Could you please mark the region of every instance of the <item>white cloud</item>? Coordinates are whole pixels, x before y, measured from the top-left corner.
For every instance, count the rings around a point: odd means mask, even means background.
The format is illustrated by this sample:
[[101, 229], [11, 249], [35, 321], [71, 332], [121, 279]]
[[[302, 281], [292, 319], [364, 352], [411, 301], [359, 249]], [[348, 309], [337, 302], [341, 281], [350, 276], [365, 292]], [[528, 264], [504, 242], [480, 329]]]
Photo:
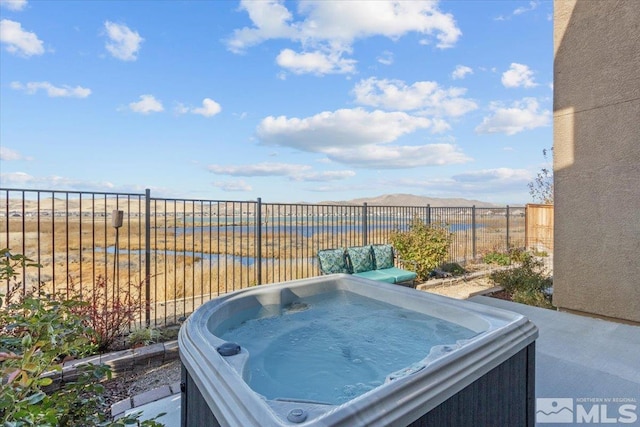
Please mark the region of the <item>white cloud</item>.
[[145, 184], [131, 184], [117, 185], [108, 181], [91, 181], [55, 175], [45, 176], [35, 176], [22, 172], [12, 172], [8, 173], [0, 173], [0, 185], [9, 187], [12, 186], [23, 188], [39, 189], [44, 188], [54, 188], [60, 190], [98, 192], [140, 193], [144, 193], [145, 189], [151, 189], [152, 193], [159, 197], [169, 197], [171, 198], [184, 197], [184, 188], [182, 192], [172, 189]]
[[456, 175], [451, 178], [458, 182], [479, 183], [500, 182], [512, 182], [516, 181], [525, 183], [529, 181], [532, 177], [531, 173], [524, 169], [498, 168], [494, 169], [487, 169], [476, 171], [471, 171]]
[[16, 54], [28, 57], [35, 55], [40, 55], [44, 53], [43, 41], [39, 40], [35, 33], [24, 30], [23, 29], [20, 23], [6, 19], [2, 19], [0, 22], [0, 42], [6, 45], [5, 49], [12, 54]]
[[140, 95], [140, 101], [130, 103], [129, 108], [134, 112], [144, 114], [148, 114], [154, 112], [160, 112], [164, 111], [162, 103], [156, 99], [153, 95], [147, 95]]
[[242, 180], [237, 180], [235, 181], [217, 181], [212, 183], [213, 186], [218, 188], [226, 192], [247, 192], [252, 191], [252, 187], [248, 184]]
[[503, 107], [497, 103], [492, 104], [490, 107], [494, 114], [484, 118], [482, 123], [475, 128], [476, 133], [486, 134], [487, 133], [504, 133], [508, 135], [513, 135], [520, 132], [550, 125], [551, 121], [551, 113], [548, 109], [540, 111], [539, 104], [535, 98], [524, 98], [523, 100], [514, 102], [511, 107]]
[[126, 61], [134, 61], [137, 59], [137, 55], [142, 43], [144, 40], [137, 32], [133, 31], [123, 24], [118, 24], [107, 21], [104, 24], [109, 40], [105, 46], [106, 48], [115, 58]]
[[393, 80], [370, 78], [358, 82], [353, 91], [356, 103], [373, 107], [406, 111], [419, 111], [428, 115], [458, 117], [476, 109], [477, 105], [474, 101], [463, 97], [467, 89], [454, 87], [446, 89], [439, 86], [437, 82], [427, 81], [414, 82], [410, 87], [400, 80]]
[[277, 163], [258, 163], [260, 164], [248, 165], [239, 165], [231, 166], [212, 165], [208, 166], [208, 170], [213, 173], [235, 176], [253, 177], [256, 176], [285, 176], [298, 174], [311, 168], [310, 166], [293, 164]]
[[473, 69], [467, 66], [459, 65], [458, 64], [452, 74], [452, 78], [455, 80], [458, 79], [463, 79], [469, 74], [473, 74]]
[[412, 116], [403, 112], [388, 112], [378, 111], [368, 112], [359, 108], [354, 109], [342, 109], [332, 112], [323, 112], [304, 119], [269, 116], [262, 120], [257, 129], [257, 135], [264, 144], [287, 146], [310, 152], [324, 152], [330, 148], [339, 148], [368, 145], [374, 143], [387, 143], [416, 130], [429, 128], [433, 122], [426, 118]]
[[29, 82], [25, 84], [18, 82], [12, 82], [10, 85], [12, 89], [18, 90], [22, 90], [29, 94], [34, 94], [40, 90], [44, 90], [49, 97], [62, 97], [85, 98], [89, 96], [92, 92], [90, 89], [79, 86], [73, 87], [66, 85], [59, 87], [47, 82]]
[[297, 174], [291, 178], [296, 181], [317, 182], [325, 182], [348, 179], [356, 175], [355, 171], [347, 170], [340, 170], [336, 171], [331, 171], [315, 172]]
[[279, 1], [272, 1], [241, 1], [240, 9], [246, 11], [254, 25], [253, 29], [247, 27], [240, 29], [234, 30], [233, 36], [227, 41], [227, 46], [232, 52], [241, 53], [248, 47], [259, 44], [268, 39], [287, 38], [294, 38], [296, 31], [289, 23], [292, 19], [292, 16], [288, 9]]
[[224, 175], [248, 177], [285, 176], [294, 181], [305, 181], [322, 182], [346, 179], [355, 176], [355, 172], [348, 170], [315, 172], [310, 170], [311, 166], [307, 165], [280, 163], [273, 163], [266, 162], [252, 165], [229, 165], [225, 166], [219, 165], [210, 165], [207, 169], [212, 173]]
[[382, 54], [377, 57], [377, 61], [382, 64], [385, 65], [389, 65], [393, 64], [394, 60], [394, 56], [392, 52], [388, 51], [383, 51]]
[[8, 147], [0, 146], [0, 160], [5, 161], [31, 160], [31, 158], [27, 157], [24, 156], [17, 151], [9, 148]]
[[530, 12], [536, 9], [539, 5], [539, 1], [530, 1], [528, 5], [519, 7], [512, 11], [512, 13], [506, 16], [502, 15], [495, 18], [496, 21], [505, 21], [509, 20], [514, 16], [522, 15], [526, 13]]
[[332, 72], [351, 73], [356, 62], [342, 56], [351, 53], [354, 40], [376, 36], [383, 36], [396, 40], [408, 33], [415, 32], [436, 39], [437, 48], [448, 48], [454, 46], [461, 34], [452, 15], [440, 11], [435, 1], [403, 1], [381, 0], [370, 2], [340, 1], [335, 2], [319, 0], [300, 2], [296, 11], [297, 20], [282, 0], [260, 1], [242, 0], [240, 9], [247, 12], [254, 26], [236, 29], [227, 41], [228, 49], [236, 53], [243, 53], [246, 49], [271, 39], [285, 39], [301, 45], [303, 53], [295, 53], [290, 49], [283, 50], [278, 57], [278, 63], [287, 65], [298, 73], [308, 72], [316, 74], [324, 74], [321, 70], [328, 69]]
[[327, 156], [334, 161], [364, 168], [387, 169], [398, 169], [428, 166], [440, 166], [465, 163], [472, 160], [453, 144], [432, 144], [416, 146], [396, 146], [371, 144], [363, 147], [341, 149], [333, 148], [326, 151]]
[[192, 109], [192, 113], [195, 114], [201, 115], [205, 117], [211, 117], [221, 112], [222, 108], [221, 108], [220, 104], [209, 98], [205, 98], [202, 103], [202, 107]]
[[505, 71], [502, 76], [502, 83], [505, 87], [510, 88], [522, 87], [529, 88], [534, 87], [538, 85], [534, 82], [533, 72], [527, 65], [516, 63], [512, 63], [509, 70]]
[[361, 109], [344, 109], [333, 112], [325, 112], [306, 118], [268, 117], [262, 120], [257, 130], [257, 135], [263, 144], [291, 147], [302, 151], [325, 154], [332, 161], [361, 167], [382, 168], [399, 168], [462, 163], [472, 160], [451, 144], [411, 145], [398, 146], [389, 144], [401, 137], [421, 129], [430, 129], [434, 123], [427, 118], [412, 116], [403, 112], [388, 112], [378, 111], [368, 112]]
[[202, 107], [192, 108], [184, 105], [180, 103], [176, 106], [175, 111], [178, 114], [185, 114], [189, 113], [199, 115], [206, 117], [212, 117], [216, 115], [222, 111], [220, 104], [213, 100], [209, 98], [205, 98], [202, 102]]
[[308, 73], [321, 75], [328, 74], [337, 74], [354, 73], [356, 61], [354, 60], [342, 58], [340, 53], [315, 51], [309, 52], [297, 53], [290, 49], [285, 49], [280, 52], [276, 59], [277, 64], [283, 68], [287, 69], [296, 74], [304, 74]]
[[530, 1], [528, 6], [524, 6], [517, 8], [513, 11], [513, 15], [520, 15], [534, 10], [538, 7], [539, 3], [540, 2], [534, 1]]
[[[456, 197], [462, 197], [474, 199], [489, 200], [495, 199], [496, 194], [501, 194], [501, 200], [511, 195], [515, 198], [520, 198], [523, 189], [532, 178], [532, 173], [523, 169], [498, 168], [474, 171], [470, 171], [450, 177], [405, 178], [384, 180], [379, 184], [393, 188], [402, 187], [419, 188], [433, 196]], [[512, 200], [518, 203], [519, 200]]]
[[55, 188], [59, 190], [64, 190], [68, 189], [73, 190], [104, 191], [112, 191], [116, 189], [115, 185], [107, 181], [101, 182], [95, 182], [79, 180], [55, 175], [51, 176], [38, 177], [22, 172], [0, 173], [0, 182], [7, 186], [14, 185], [29, 188]]
[[25, 9], [27, 4], [27, 0], [0, 0], [0, 6], [13, 11], [20, 11]]

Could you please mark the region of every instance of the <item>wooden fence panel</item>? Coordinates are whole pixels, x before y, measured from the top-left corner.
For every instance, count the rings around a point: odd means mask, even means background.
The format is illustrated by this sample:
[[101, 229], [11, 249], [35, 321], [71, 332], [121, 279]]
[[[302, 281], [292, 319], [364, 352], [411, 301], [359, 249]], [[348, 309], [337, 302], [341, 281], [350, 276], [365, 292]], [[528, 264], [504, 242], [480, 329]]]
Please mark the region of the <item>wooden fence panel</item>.
[[526, 204], [526, 210], [525, 241], [527, 249], [533, 249], [553, 253], [554, 245], [553, 235], [554, 233], [554, 206], [551, 204]]

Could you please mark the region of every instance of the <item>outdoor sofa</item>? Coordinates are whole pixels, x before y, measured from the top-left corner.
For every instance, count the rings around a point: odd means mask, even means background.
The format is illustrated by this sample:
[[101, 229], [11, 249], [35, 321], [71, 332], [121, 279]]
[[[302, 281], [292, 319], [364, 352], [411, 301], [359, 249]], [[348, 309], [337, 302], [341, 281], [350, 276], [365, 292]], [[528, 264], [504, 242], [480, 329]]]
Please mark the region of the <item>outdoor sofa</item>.
[[326, 274], [345, 273], [377, 281], [413, 287], [417, 276], [415, 272], [399, 268], [395, 266], [396, 255], [392, 245], [386, 244], [355, 246], [344, 248], [324, 249], [318, 251], [318, 257], [321, 273]]

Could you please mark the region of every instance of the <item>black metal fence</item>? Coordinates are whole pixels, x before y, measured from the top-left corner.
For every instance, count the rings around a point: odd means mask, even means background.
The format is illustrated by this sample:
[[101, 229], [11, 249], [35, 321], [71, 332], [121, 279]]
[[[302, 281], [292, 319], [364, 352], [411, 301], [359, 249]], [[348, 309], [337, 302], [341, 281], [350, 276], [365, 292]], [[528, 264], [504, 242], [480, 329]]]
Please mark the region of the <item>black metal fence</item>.
[[22, 253], [40, 264], [41, 268], [24, 270], [21, 275], [22, 290], [33, 287], [43, 288], [48, 292], [91, 294], [106, 283], [106, 292], [115, 295], [130, 294], [145, 302], [139, 313], [140, 325], [172, 324], [204, 302], [220, 294], [256, 285], [315, 276], [319, 274], [316, 256], [319, 249], [389, 242], [391, 234], [397, 230], [407, 230], [413, 218], [449, 227], [453, 237], [448, 260], [464, 263], [491, 251], [505, 251], [512, 247], [524, 247], [525, 208], [521, 207], [482, 208], [470, 207], [392, 206], [264, 203], [261, 199], [253, 201], [195, 200], [151, 197], [149, 189], [144, 194], [18, 189], [0, 189], [0, 248], [9, 248], [14, 253]]

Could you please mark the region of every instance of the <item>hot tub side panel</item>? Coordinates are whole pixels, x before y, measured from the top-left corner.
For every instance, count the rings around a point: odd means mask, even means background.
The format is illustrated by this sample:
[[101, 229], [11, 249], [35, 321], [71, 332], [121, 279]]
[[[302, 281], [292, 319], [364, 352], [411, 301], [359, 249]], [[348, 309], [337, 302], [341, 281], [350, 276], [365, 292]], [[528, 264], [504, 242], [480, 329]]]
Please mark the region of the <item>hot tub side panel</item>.
[[183, 364], [181, 364], [181, 426], [199, 426], [222, 427], [213, 414], [202, 394]]
[[478, 379], [409, 425], [409, 427], [421, 427], [445, 425], [467, 427], [522, 426], [533, 427], [535, 423], [535, 341], [513, 356]]
[[[409, 427], [422, 427], [438, 425], [453, 425], [463, 427], [493, 427], [497, 425], [534, 426], [535, 408], [535, 341], [493, 369], [410, 424]], [[182, 427], [212, 426], [217, 427], [221, 425], [212, 412], [197, 386], [184, 366], [182, 364]]]

